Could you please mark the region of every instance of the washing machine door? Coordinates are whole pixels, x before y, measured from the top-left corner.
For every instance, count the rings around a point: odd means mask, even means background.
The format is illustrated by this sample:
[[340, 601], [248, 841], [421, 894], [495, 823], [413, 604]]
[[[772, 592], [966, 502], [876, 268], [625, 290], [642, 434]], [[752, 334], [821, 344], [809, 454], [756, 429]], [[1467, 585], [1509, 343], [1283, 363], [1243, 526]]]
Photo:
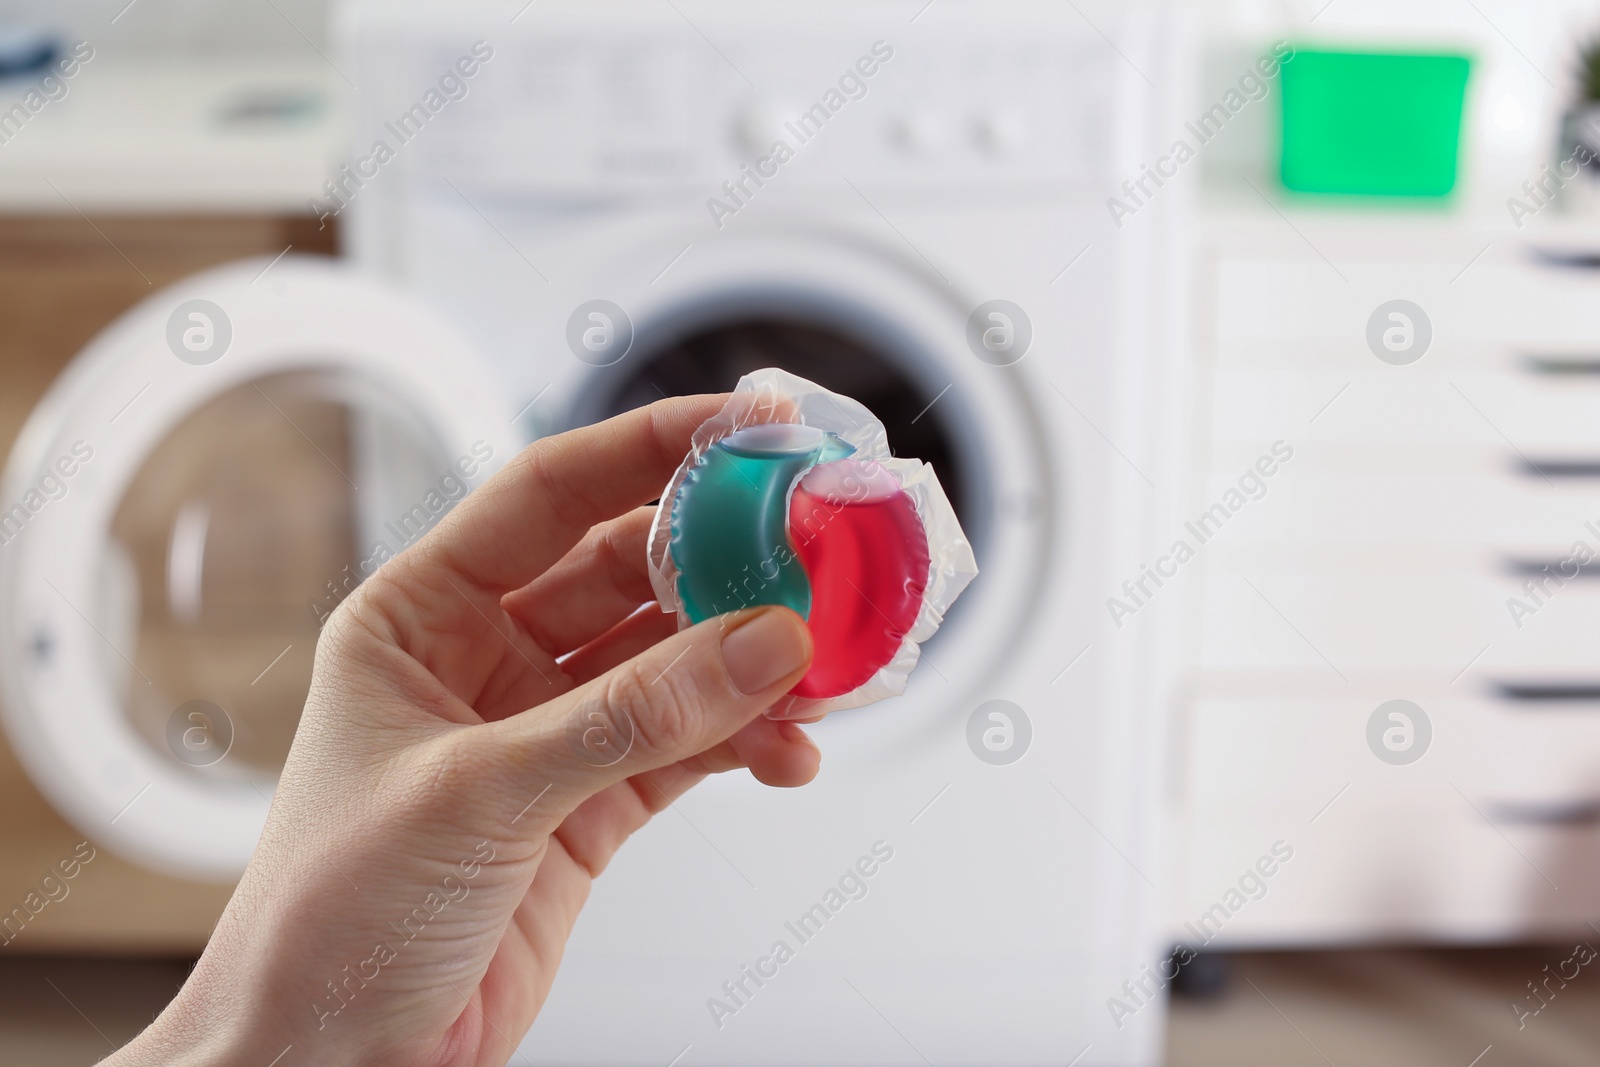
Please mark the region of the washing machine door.
[[33, 412], [9, 458], [0, 492], [0, 691], [11, 742], [39, 789], [89, 839], [162, 872], [210, 880], [236, 877], [252, 852], [306, 695], [318, 633], [332, 609], [383, 561], [417, 539], [520, 444], [483, 359], [431, 314], [331, 260], [286, 258], [235, 264], [197, 275], [151, 297], [110, 326], [79, 355]]

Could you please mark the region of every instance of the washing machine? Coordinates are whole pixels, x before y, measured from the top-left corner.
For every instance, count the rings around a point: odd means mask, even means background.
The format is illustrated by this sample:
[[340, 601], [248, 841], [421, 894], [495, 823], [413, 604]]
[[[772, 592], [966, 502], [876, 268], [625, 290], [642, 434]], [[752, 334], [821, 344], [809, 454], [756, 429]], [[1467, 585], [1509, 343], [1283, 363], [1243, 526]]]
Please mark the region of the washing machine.
[[903, 696], [814, 725], [825, 768], [809, 788], [774, 792], [736, 774], [709, 780], [642, 831], [596, 885], [549, 1001], [518, 1055], [530, 1063], [1154, 1063], [1159, 1059], [1164, 925], [1162, 714], [1171, 675], [1164, 615], [1122, 630], [1106, 620], [1105, 575], [1137, 575], [1176, 516], [1182, 468], [1185, 191], [1175, 184], [1120, 221], [1106, 200], [1163, 150], [1188, 78], [1181, 22], [1155, 8], [1031, 3], [359, 3], [337, 8], [333, 60], [357, 91], [349, 163], [307, 208], [344, 226], [349, 264], [251, 263], [200, 276], [149, 300], [94, 344], [36, 414], [7, 471], [7, 501], [29, 490], [82, 440], [94, 451], [0, 557], [4, 648], [26, 668], [5, 672], [7, 723], [32, 774], [83, 832], [139, 860], [200, 877], [236, 873], [252, 847], [308, 676], [316, 625], [350, 588], [522, 443], [671, 394], [728, 389], [744, 371], [775, 364], [863, 400], [886, 423], [892, 448], [935, 465], [981, 566]]

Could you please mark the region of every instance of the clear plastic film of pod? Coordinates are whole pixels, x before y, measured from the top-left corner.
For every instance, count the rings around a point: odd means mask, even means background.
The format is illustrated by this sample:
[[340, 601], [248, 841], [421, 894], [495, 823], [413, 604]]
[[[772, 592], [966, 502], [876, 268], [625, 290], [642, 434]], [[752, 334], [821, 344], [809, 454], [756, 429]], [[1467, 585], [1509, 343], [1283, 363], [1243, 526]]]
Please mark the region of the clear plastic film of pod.
[[731, 611], [770, 603], [789, 607], [806, 619], [816, 649], [811, 667], [785, 700], [766, 712], [773, 719], [801, 719], [868, 704], [903, 692], [920, 655], [919, 646], [936, 632], [950, 606], [977, 573], [975, 557], [934, 471], [922, 461], [891, 456], [884, 426], [863, 404], [784, 371], [767, 367], [741, 378], [727, 404], [695, 431], [690, 452], [665, 488], [652, 527], [648, 558], [652, 586], [663, 611], [678, 613], [680, 629]]

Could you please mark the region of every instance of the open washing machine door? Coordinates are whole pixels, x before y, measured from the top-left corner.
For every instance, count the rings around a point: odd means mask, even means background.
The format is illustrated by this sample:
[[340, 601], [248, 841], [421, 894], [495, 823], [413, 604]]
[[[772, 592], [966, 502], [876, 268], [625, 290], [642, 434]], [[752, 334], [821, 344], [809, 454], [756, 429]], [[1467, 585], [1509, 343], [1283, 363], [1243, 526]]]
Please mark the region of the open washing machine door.
[[364, 576], [415, 540], [518, 447], [512, 418], [484, 363], [463, 339], [415, 304], [331, 261], [292, 257], [228, 265], [179, 282], [130, 310], [83, 350], [32, 413], [10, 456], [0, 488], [0, 691], [10, 740], [38, 788], [84, 835], [135, 862], [175, 875], [220, 880], [236, 877], [254, 849], [307, 692], [317, 637], [327, 616]]

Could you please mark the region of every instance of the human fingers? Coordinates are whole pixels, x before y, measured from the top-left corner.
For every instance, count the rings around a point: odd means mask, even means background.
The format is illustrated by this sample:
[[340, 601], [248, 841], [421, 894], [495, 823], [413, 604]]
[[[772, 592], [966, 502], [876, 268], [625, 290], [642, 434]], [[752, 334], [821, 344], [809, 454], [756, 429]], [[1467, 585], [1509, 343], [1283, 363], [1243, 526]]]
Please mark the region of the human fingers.
[[561, 669], [573, 682], [584, 683], [600, 676], [679, 632], [677, 616], [663, 613], [658, 606], [652, 603], [639, 610], [561, 661]]
[[797, 682], [810, 663], [812, 648], [809, 633], [799, 616], [785, 608], [762, 607], [709, 620], [670, 637], [577, 688], [538, 707], [489, 725], [480, 756], [500, 773], [522, 779], [512, 784], [519, 790], [547, 787], [555, 793], [538, 823], [568, 811], [615, 782], [690, 759], [732, 737]]
[[565, 849], [593, 875], [598, 875], [629, 836], [709, 774], [749, 766], [768, 785], [793, 788], [814, 779], [821, 753], [798, 726], [757, 718], [725, 742], [696, 757], [633, 776], [586, 799], [564, 818], [555, 834]]
[[694, 430], [724, 404], [726, 396], [704, 395], [666, 399], [600, 423], [536, 441], [458, 506], [414, 548], [419, 566], [440, 566], [481, 588], [503, 593], [524, 586], [560, 559], [595, 525], [655, 499], [687, 453]]
[[594, 526], [566, 555], [527, 585], [503, 596], [502, 608], [522, 625], [538, 644], [553, 655], [566, 654], [601, 636], [644, 604], [655, 599], [648, 572], [648, 544], [655, 508], [646, 506]]
[[[721, 743], [688, 759], [681, 764], [703, 773], [721, 773], [746, 767], [763, 784], [779, 787], [804, 785], [814, 777], [820, 762], [820, 752], [797, 723], [779, 723], [760, 716]], [[664, 615], [653, 604], [567, 660], [563, 667], [576, 681], [587, 681], [678, 632], [675, 617]]]

